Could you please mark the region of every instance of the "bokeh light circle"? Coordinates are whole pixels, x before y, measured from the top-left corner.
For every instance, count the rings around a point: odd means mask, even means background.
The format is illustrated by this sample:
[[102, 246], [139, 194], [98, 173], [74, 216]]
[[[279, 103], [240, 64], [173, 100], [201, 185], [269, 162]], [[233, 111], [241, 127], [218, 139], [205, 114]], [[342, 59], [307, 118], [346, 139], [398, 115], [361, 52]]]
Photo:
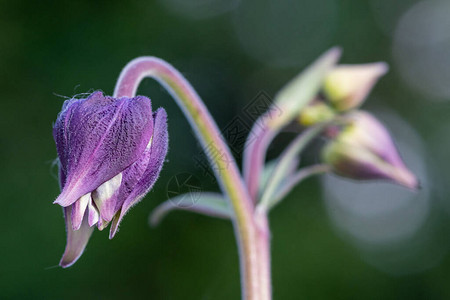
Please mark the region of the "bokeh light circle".
[[393, 45], [393, 55], [396, 63], [399, 68], [402, 79], [412, 88], [433, 99], [442, 100], [450, 100], [450, 36], [450, 1], [446, 0], [430, 0], [420, 2], [416, 4], [405, 13], [400, 19], [395, 31]]
[[372, 8], [372, 13], [378, 26], [385, 35], [389, 36], [393, 36], [396, 26], [400, 17], [411, 7], [420, 0], [405, 0], [397, 1], [375, 0], [370, 0], [371, 10]]

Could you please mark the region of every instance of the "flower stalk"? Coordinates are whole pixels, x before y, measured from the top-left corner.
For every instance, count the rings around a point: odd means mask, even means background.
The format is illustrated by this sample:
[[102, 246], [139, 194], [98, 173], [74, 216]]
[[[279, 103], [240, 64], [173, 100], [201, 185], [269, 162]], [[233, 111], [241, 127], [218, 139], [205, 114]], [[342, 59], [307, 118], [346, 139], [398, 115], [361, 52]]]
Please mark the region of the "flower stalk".
[[237, 166], [229, 149], [222, 137], [216, 124], [201, 99], [182, 74], [165, 61], [154, 57], [142, 57], [133, 60], [123, 69], [117, 83], [114, 94], [115, 97], [132, 97], [136, 92], [139, 84], [144, 78], [149, 77], [159, 82], [172, 96], [180, 107], [194, 130], [203, 147], [213, 145], [222, 155], [215, 156], [208, 152], [208, 157], [223, 192], [227, 195], [234, 213], [233, 220], [240, 257], [242, 288], [243, 299], [252, 300], [271, 300], [270, 266], [268, 262], [269, 252], [269, 232], [266, 215], [262, 215], [255, 219], [254, 212], [254, 206]]
[[252, 200], [256, 203], [258, 199], [258, 190], [259, 178], [264, 167], [267, 149], [270, 144], [282, 129], [300, 115], [303, 108], [313, 101], [322, 86], [325, 77], [335, 65], [341, 54], [341, 49], [336, 46], [325, 53], [320, 57], [304, 71], [299, 74], [289, 82], [279, 91], [274, 100], [274, 104], [282, 113], [277, 116], [273, 116], [270, 109], [256, 121], [252, 129], [253, 136], [258, 136], [253, 140], [247, 140], [244, 153], [243, 174]]
[[294, 161], [310, 142], [312, 140], [320, 134], [322, 130], [326, 127], [327, 123], [321, 123], [307, 129], [294, 140], [290, 144], [281, 155], [277, 165], [271, 175], [261, 196], [258, 206], [259, 209], [268, 211], [275, 204], [271, 203], [276, 199], [274, 196], [282, 183], [286, 181], [287, 174], [289, 174], [288, 170]]

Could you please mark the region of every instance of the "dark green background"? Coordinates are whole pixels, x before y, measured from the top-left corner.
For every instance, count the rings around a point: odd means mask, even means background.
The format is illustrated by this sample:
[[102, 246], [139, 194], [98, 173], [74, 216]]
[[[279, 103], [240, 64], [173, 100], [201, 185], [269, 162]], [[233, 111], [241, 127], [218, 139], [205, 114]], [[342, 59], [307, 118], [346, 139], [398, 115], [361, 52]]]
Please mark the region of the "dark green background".
[[[215, 184], [196, 167], [192, 158], [200, 149], [184, 118], [167, 94], [152, 81], [145, 81], [138, 92], [153, 99], [153, 107], [164, 106], [169, 113], [170, 149], [167, 163], [153, 191], [126, 217], [116, 238], [110, 242], [107, 232], [95, 231], [83, 256], [73, 267], [63, 270], [56, 266], [64, 249], [65, 233], [61, 207], [52, 204], [59, 191], [52, 162], [57, 155], [50, 130], [64, 99], [58, 95], [68, 96], [98, 89], [110, 95], [121, 68], [133, 57], [152, 54], [171, 62], [192, 82], [222, 128], [262, 89], [272, 96], [283, 84], [329, 47], [339, 45], [344, 48], [343, 63], [359, 63], [383, 60], [392, 63], [391, 37], [378, 27], [369, 1], [336, 1], [337, 20], [328, 40], [319, 45], [307, 40], [298, 40], [296, 46], [306, 54], [297, 64], [284, 67], [266, 65], [243, 50], [232, 24], [239, 15], [232, 12], [209, 18], [190, 18], [170, 11], [159, 1], [0, 1], [0, 81], [1, 89], [0, 124], [0, 242], [0, 299], [239, 299], [240, 294], [237, 251], [230, 222], [182, 212], [173, 213], [155, 230], [147, 225], [148, 214], [158, 204], [167, 199], [165, 186], [171, 177], [180, 172], [194, 173], [201, 180], [204, 189], [217, 190]], [[313, 179], [301, 184], [271, 216], [273, 236], [273, 282], [275, 299], [445, 299], [450, 297], [450, 261], [448, 256], [426, 272], [398, 276], [390, 275], [366, 263], [360, 252], [335, 230], [324, 208], [319, 181]], [[450, 115], [450, 105], [446, 102], [427, 102], [426, 97], [403, 85], [395, 66], [377, 87], [370, 104], [391, 109], [401, 115], [424, 139], [435, 182], [443, 183], [444, 188], [433, 188], [433, 201], [446, 201], [448, 197], [448, 134], [444, 131], [440, 139], [428, 140], [431, 135], [441, 129]], [[448, 244], [447, 216], [439, 214], [440, 234], [437, 243]], [[327, 17], [311, 14], [309, 22], [327, 23]], [[258, 1], [245, 2], [247, 8], [258, 13]], [[415, 1], [397, 1], [404, 3], [406, 8]]]

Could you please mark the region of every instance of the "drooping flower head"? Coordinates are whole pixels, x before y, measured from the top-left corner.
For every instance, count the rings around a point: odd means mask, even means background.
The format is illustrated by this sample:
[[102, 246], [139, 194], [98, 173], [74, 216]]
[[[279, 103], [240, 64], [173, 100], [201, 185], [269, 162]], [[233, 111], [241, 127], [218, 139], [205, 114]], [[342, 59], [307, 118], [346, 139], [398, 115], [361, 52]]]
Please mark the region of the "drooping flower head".
[[114, 236], [120, 222], [131, 206], [140, 201], [151, 188], [158, 177], [167, 153], [168, 141], [166, 112], [161, 108], [153, 113], [150, 99], [142, 96], [131, 98], [116, 98], [104, 96], [102, 92], [95, 92], [85, 99], [72, 99], [65, 102], [53, 128], [53, 134], [58, 152], [61, 193], [54, 202], [63, 207], [66, 221], [67, 239], [66, 249], [60, 263], [63, 268], [73, 264], [82, 253], [95, 226], [102, 231], [111, 221], [110, 238]]
[[322, 155], [324, 161], [333, 167], [334, 172], [345, 177], [360, 180], [382, 179], [389, 180], [412, 189], [418, 188], [418, 181], [414, 174], [405, 166], [394, 144], [390, 135], [383, 125], [374, 117], [369, 113], [361, 111], [356, 111], [344, 117], [345, 123], [341, 130], [336, 132], [336, 136], [327, 144], [323, 150]]

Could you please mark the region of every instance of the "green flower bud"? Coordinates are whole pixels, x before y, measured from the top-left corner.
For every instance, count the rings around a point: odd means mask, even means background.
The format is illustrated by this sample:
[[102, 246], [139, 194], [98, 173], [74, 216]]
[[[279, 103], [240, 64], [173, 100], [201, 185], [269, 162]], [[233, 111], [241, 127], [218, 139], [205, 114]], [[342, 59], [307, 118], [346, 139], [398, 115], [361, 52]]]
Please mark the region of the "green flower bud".
[[329, 72], [324, 81], [323, 90], [326, 96], [334, 107], [339, 111], [347, 111], [359, 107], [364, 101], [377, 81], [379, 77], [383, 76], [388, 70], [388, 65], [382, 61], [377, 63], [354, 65], [339, 65]]
[[310, 126], [319, 123], [326, 122], [331, 120], [335, 117], [336, 113], [330, 106], [325, 103], [321, 101], [315, 101], [303, 109], [300, 113], [298, 120], [301, 125], [306, 126]]

